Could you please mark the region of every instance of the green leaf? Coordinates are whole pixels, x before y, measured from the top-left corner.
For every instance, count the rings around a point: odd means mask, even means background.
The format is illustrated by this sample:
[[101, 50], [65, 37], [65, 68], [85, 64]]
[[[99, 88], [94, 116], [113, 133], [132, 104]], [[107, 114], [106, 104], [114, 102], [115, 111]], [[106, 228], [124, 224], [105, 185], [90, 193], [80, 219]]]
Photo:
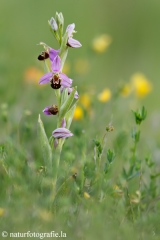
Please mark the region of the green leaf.
[[160, 172], [154, 175], [150, 175], [150, 178], [153, 179], [154, 179], [160, 176]]
[[127, 180], [128, 176], [127, 172], [124, 167], [122, 170], [122, 175], [125, 180]]
[[113, 161], [115, 157], [115, 154], [112, 150], [108, 149], [107, 154], [107, 158], [109, 163], [111, 164]]
[[94, 140], [93, 139], [95, 146], [97, 150], [97, 153], [98, 159], [102, 153], [103, 149], [103, 146], [102, 146], [100, 141], [95, 139]]
[[54, 137], [52, 135], [49, 139], [49, 144], [51, 148], [51, 150], [54, 146]]
[[151, 156], [146, 156], [145, 159], [146, 164], [150, 169], [155, 163], [151, 160]]
[[101, 144], [99, 140], [95, 139], [93, 139], [93, 141], [96, 147], [99, 147]]
[[74, 87], [72, 92], [71, 93], [68, 97], [66, 101], [65, 101], [61, 107], [59, 112], [60, 116], [60, 121], [64, 118], [66, 113], [68, 112], [71, 106], [74, 99], [74, 96], [77, 89], [77, 87]]
[[76, 107], [77, 101], [70, 109], [67, 113], [65, 119], [66, 117], [66, 128], [69, 129], [72, 122], [73, 116], [74, 116], [74, 112]]
[[128, 176], [130, 176], [134, 174], [135, 164], [134, 165], [130, 165], [130, 167], [128, 171]]
[[63, 105], [63, 104], [66, 100], [68, 97], [68, 89], [66, 88], [64, 88], [61, 94], [61, 105]]
[[43, 121], [42, 123], [41, 119], [39, 114], [38, 123], [38, 134], [40, 145], [40, 149], [41, 149], [44, 162], [44, 164], [47, 168], [47, 172], [51, 170], [52, 164], [52, 151], [47, 137], [45, 131], [43, 124]]
[[143, 106], [141, 110], [137, 110], [136, 112], [132, 111], [135, 117], [136, 124], [140, 125], [143, 120], [145, 120], [146, 116], [147, 116], [147, 112], [144, 106]]
[[135, 177], [140, 176], [140, 171], [138, 171], [133, 174], [134, 175], [129, 176], [127, 180], [129, 181]]

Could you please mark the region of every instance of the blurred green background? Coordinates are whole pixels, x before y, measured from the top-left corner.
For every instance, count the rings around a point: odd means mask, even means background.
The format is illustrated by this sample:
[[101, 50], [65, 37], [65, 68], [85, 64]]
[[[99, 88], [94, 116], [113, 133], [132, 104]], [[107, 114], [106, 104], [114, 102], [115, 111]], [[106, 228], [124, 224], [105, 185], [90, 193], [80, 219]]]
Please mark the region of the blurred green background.
[[[77, 50], [71, 49], [69, 53], [70, 62], [78, 58], [88, 58], [91, 62], [91, 67], [89, 73], [79, 79], [74, 79], [77, 85], [82, 84], [86, 85], [91, 84], [95, 84], [96, 88], [100, 89], [105, 86], [113, 87], [121, 80], [128, 81], [129, 77], [135, 72], [142, 72], [153, 82], [154, 88], [154, 92], [148, 98], [148, 105], [154, 108], [158, 107], [159, 91], [159, 80], [160, 70], [159, 66], [160, 58], [160, 50], [159, 46], [160, 32], [159, 24], [160, 22], [160, 3], [158, 0], [148, 1], [150, 0], [132, 1], [124, 0], [120, 1], [112, 0], [87, 1], [63, 0], [53, 0], [41, 1], [43, 0], [26, 1], [14, 0], [12, 1], [0, 0], [0, 32], [1, 36], [0, 41], [0, 90], [1, 102], [8, 102], [12, 105], [16, 101], [20, 101], [26, 107], [27, 102], [23, 102], [24, 96], [28, 95], [23, 84], [23, 74], [27, 67], [32, 66], [39, 66], [42, 64], [37, 61], [37, 55], [41, 52], [42, 48], [36, 44], [42, 41], [53, 47], [58, 48], [57, 44], [49, 31], [47, 21], [54, 15], [56, 11], [62, 12], [65, 18], [65, 26], [75, 21], [77, 33], [75, 37], [82, 43], [83, 47]], [[107, 33], [112, 36], [113, 42], [105, 53], [97, 56], [91, 52], [91, 43], [93, 38], [97, 35]]]

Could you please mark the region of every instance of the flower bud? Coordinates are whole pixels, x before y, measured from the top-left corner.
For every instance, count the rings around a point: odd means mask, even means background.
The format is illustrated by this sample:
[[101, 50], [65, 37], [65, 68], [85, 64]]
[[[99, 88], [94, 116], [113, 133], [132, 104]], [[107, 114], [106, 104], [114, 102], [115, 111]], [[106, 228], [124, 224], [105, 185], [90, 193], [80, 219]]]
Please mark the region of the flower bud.
[[58, 29], [59, 27], [56, 20], [52, 17], [48, 22], [50, 29], [53, 34], [58, 42], [60, 41], [59, 34], [58, 33]]
[[110, 132], [114, 130], [114, 127], [112, 126], [107, 126], [106, 129], [107, 132]]
[[66, 121], [64, 117], [62, 121], [61, 127], [64, 128], [66, 127]]
[[53, 17], [49, 20], [51, 21], [48, 21], [49, 24], [53, 31], [57, 31], [58, 30], [58, 26], [57, 23]]
[[65, 138], [73, 136], [73, 135], [68, 129], [64, 128], [59, 128], [55, 129], [52, 133], [53, 137], [58, 139], [63, 138]]
[[64, 23], [64, 18], [62, 13], [59, 13], [59, 15], [56, 11], [56, 17], [55, 17], [57, 21], [59, 28], [62, 27], [63, 27]]

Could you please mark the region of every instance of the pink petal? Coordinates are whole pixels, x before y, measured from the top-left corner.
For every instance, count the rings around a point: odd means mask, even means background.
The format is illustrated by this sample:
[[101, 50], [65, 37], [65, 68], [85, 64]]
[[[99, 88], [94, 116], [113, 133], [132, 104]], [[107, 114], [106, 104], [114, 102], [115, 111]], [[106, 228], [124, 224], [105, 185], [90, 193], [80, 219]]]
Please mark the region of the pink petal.
[[68, 46], [74, 48], [78, 48], [82, 46], [80, 42], [79, 41], [72, 38], [69, 38], [67, 44]]
[[48, 72], [50, 73], [47, 73], [40, 78], [39, 83], [40, 84], [44, 84], [50, 82], [50, 80], [52, 77], [52, 72]]
[[71, 36], [73, 31], [75, 27], [75, 26], [74, 22], [73, 24], [68, 25], [66, 30], [68, 33], [68, 37], [70, 37]]
[[62, 81], [61, 80], [61, 84], [63, 87], [67, 87], [66, 88], [71, 86], [72, 84], [72, 82], [73, 80], [67, 77], [68, 76], [63, 73], [60, 73], [60, 77]]
[[59, 138], [57, 139], [61, 138], [65, 138], [73, 136], [73, 135], [68, 129], [64, 128], [59, 128], [55, 129], [52, 133], [52, 134], [54, 138]]
[[47, 106], [43, 111], [43, 113], [47, 115], [51, 115], [51, 113], [47, 110], [51, 107], [49, 106]]
[[49, 56], [51, 61], [53, 61], [55, 57], [59, 54], [60, 50], [56, 50], [51, 48], [49, 50]]
[[53, 72], [59, 72], [61, 67], [61, 60], [59, 56], [57, 56], [53, 59], [51, 67]]

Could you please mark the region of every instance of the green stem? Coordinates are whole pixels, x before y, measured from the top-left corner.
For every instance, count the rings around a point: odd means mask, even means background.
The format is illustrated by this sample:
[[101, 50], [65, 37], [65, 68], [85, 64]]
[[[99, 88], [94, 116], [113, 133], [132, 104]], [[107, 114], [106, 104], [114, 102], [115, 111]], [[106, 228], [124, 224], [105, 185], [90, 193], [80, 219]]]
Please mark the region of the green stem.
[[61, 103], [61, 98], [60, 89], [56, 89], [55, 92], [56, 97], [57, 99], [58, 105], [58, 109], [60, 109]]
[[53, 153], [52, 162], [52, 172], [53, 176], [52, 181], [52, 188], [53, 190], [51, 194], [51, 204], [52, 204], [56, 194], [57, 190], [57, 183], [58, 173], [60, 160], [62, 149], [65, 139], [61, 138], [63, 139], [59, 139], [58, 142], [58, 144], [56, 148]]
[[61, 71], [62, 71], [64, 64], [68, 54], [68, 47], [65, 47], [61, 53], [60, 51], [60, 55], [59, 53], [61, 60]]
[[135, 164], [136, 154], [137, 146], [137, 142], [135, 142], [133, 149], [132, 160], [132, 164]]
[[[59, 169], [60, 159], [62, 149], [65, 139], [64, 140], [63, 138], [58, 140], [58, 144], [52, 155], [52, 175], [53, 173], [52, 181], [52, 186], [53, 191], [51, 195], [51, 205], [56, 195], [56, 190], [58, 174]], [[64, 65], [68, 52], [68, 48], [66, 44], [67, 42], [68, 37], [68, 33], [66, 33], [62, 39], [62, 35], [60, 35], [60, 45], [61, 43], [60, 51], [59, 55], [61, 59], [61, 67], [60, 71], [62, 71]], [[55, 90], [55, 93], [57, 100], [59, 111], [57, 123], [57, 128], [60, 128], [62, 124], [62, 120], [64, 116], [62, 116], [61, 111], [61, 96], [60, 89], [56, 89], [58, 90]], [[60, 34], [62, 34], [62, 30], [61, 28]]]
[[106, 137], [108, 133], [107, 131], [104, 135], [101, 143], [102, 151], [98, 159], [98, 169], [100, 173], [101, 171], [101, 160], [103, 152], [105, 145]]
[[60, 142], [61, 141], [60, 139], [58, 144], [58, 145], [53, 154], [52, 165], [52, 171], [53, 175], [52, 182], [53, 190], [51, 198], [51, 205], [55, 197], [56, 193], [57, 180], [59, 165], [60, 159], [62, 148], [62, 144]]
[[66, 32], [63, 37], [60, 49], [60, 51], [59, 55], [61, 59], [61, 72], [62, 70], [64, 65], [68, 52], [68, 48], [66, 44], [67, 44], [68, 37], [68, 33]]
[[[135, 165], [136, 160], [137, 146], [137, 145], [139, 141], [139, 139], [136, 140], [135, 138], [134, 142], [135, 140], [132, 153], [132, 159], [131, 157], [132, 160], [131, 167]], [[138, 130], [136, 130], [136, 133], [140, 132], [140, 125], [138, 125]]]
[[48, 65], [46, 59], [44, 62], [44, 68], [45, 72], [51, 72], [51, 71]]

